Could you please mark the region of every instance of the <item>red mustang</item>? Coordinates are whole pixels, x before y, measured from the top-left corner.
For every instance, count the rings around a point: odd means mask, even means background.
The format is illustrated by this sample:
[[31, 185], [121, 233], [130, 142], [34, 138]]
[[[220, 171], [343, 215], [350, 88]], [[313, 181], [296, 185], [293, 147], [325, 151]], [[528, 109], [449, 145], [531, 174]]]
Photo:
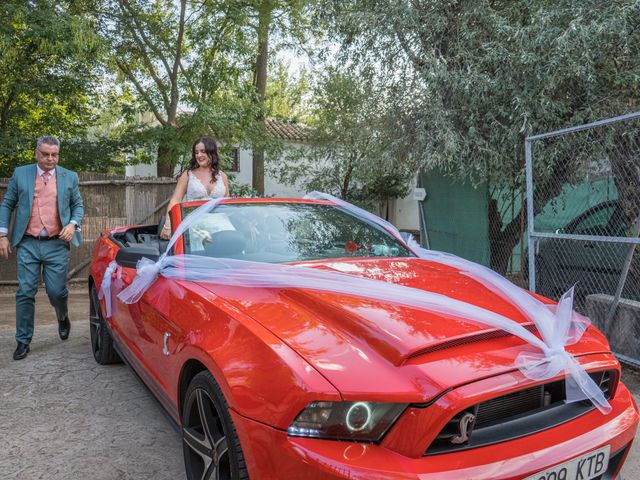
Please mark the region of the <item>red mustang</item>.
[[[136, 371], [182, 431], [186, 472], [189, 479], [268, 479], [579, 480], [616, 478], [629, 451], [638, 423], [638, 411], [627, 388], [620, 381], [620, 368], [603, 335], [591, 325], [578, 342], [565, 348], [598, 386], [612, 409], [605, 415], [589, 401], [568, 402], [563, 373], [544, 381], [532, 381], [515, 367], [516, 356], [533, 348], [520, 338], [500, 330], [381, 299], [311, 288], [251, 287], [225, 284], [224, 278], [210, 281], [160, 276], [137, 302], [128, 304], [116, 298], [136, 278], [136, 263], [142, 256], [156, 260], [167, 244], [158, 240], [157, 226], [134, 226], [105, 231], [97, 243], [90, 269], [91, 339], [95, 360], [102, 365], [124, 360]], [[270, 199], [226, 199], [184, 232], [167, 255], [241, 260], [345, 274], [434, 293], [514, 320], [538, 336], [535, 326], [512, 304], [481, 281], [441, 263], [418, 258], [401, 238], [329, 201]], [[177, 204], [171, 212], [174, 230], [199, 203]], [[101, 301], [99, 294], [106, 270], [111, 289]]]

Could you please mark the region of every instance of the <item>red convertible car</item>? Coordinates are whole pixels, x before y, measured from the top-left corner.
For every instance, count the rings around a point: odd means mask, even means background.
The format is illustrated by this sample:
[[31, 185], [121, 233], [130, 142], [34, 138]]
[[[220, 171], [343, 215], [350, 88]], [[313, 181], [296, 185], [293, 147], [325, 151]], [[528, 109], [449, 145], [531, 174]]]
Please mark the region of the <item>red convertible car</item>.
[[[96, 244], [90, 269], [91, 343], [96, 362], [103, 364], [125, 361], [139, 375], [182, 432], [187, 479], [274, 479], [571, 480], [616, 479], [629, 451], [638, 423], [638, 411], [627, 388], [620, 381], [620, 367], [602, 334], [592, 326], [567, 350], [598, 386], [612, 408], [605, 414], [588, 401], [568, 401], [563, 372], [545, 381], [530, 380], [514, 365], [519, 354], [533, 347], [505, 331], [375, 298], [323, 289], [228, 285], [224, 280], [198, 280], [160, 275], [137, 302], [125, 303], [116, 297], [137, 277], [136, 265], [143, 256], [155, 261], [166, 248], [155, 225], [117, 228], [103, 233]], [[515, 306], [480, 281], [447, 265], [419, 258], [399, 236], [328, 201], [291, 199], [225, 199], [178, 238], [166, 255], [240, 260], [346, 274], [435, 293], [511, 318], [538, 336], [535, 326]], [[170, 211], [173, 230], [201, 203], [182, 203]], [[100, 293], [106, 271], [110, 290], [103, 299]]]

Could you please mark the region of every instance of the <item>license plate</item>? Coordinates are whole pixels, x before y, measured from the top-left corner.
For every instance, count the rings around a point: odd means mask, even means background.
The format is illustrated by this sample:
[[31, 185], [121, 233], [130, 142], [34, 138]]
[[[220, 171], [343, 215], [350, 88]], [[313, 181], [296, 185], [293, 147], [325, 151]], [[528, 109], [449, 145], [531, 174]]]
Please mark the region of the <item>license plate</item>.
[[523, 480], [590, 480], [602, 474], [607, 470], [610, 452], [610, 445], [593, 451], [569, 461], [528, 477]]

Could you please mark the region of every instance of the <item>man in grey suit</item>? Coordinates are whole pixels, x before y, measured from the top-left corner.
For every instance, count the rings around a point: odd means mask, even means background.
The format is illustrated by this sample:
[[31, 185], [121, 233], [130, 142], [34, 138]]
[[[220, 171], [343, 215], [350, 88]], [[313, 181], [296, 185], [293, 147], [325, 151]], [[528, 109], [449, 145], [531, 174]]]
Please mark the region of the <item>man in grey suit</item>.
[[[68, 290], [66, 284], [69, 244], [79, 245], [81, 241], [79, 229], [83, 216], [83, 204], [79, 189], [78, 177], [76, 173], [58, 166], [59, 154], [59, 140], [51, 136], [43, 136], [38, 139], [35, 154], [37, 163], [16, 168], [12, 176], [0, 207], [0, 257], [7, 260], [12, 245], [16, 248], [18, 287], [16, 295], [16, 333], [17, 347], [13, 355], [14, 360], [20, 360], [27, 356], [34, 329], [35, 296], [42, 275], [51, 305], [55, 308], [60, 339], [67, 340], [70, 329], [67, 305]], [[10, 216], [16, 211], [11, 234], [8, 239]]]

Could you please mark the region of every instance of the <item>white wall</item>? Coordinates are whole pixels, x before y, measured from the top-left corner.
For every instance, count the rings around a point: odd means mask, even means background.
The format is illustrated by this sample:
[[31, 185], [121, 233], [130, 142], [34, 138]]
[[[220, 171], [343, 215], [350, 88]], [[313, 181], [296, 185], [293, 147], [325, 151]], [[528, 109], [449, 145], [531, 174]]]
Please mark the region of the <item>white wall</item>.
[[[293, 186], [286, 185], [278, 182], [276, 178], [269, 174], [268, 159], [265, 159], [265, 195], [280, 198], [299, 198], [305, 196], [305, 192]], [[239, 156], [239, 173], [232, 172], [236, 182], [252, 185], [252, 151], [249, 149], [240, 149]], [[296, 148], [299, 146], [293, 143], [290, 148]]]
[[157, 166], [155, 162], [151, 164], [145, 164], [127, 165], [125, 171], [125, 176], [153, 177], [157, 177]]
[[393, 213], [392, 222], [398, 229], [405, 230], [403, 229], [412, 230], [420, 230], [419, 211], [418, 201], [413, 199], [413, 189], [408, 196], [404, 198], [395, 200], [393, 206]]
[[235, 181], [240, 183], [252, 185], [252, 154], [251, 150], [240, 148], [239, 153], [239, 172], [230, 172], [234, 177]]

